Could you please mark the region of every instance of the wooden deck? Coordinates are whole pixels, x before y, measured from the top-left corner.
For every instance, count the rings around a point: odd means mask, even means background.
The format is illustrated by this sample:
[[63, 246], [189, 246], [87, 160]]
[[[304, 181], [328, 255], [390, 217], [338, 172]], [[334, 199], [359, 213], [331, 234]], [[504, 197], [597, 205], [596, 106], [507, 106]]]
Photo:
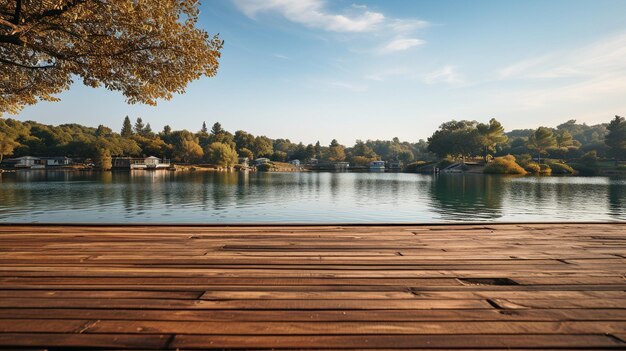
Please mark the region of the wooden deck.
[[626, 349], [626, 224], [490, 225], [454, 226], [302, 226], [280, 227], [0, 226], [0, 348], [35, 349], [270, 349]]

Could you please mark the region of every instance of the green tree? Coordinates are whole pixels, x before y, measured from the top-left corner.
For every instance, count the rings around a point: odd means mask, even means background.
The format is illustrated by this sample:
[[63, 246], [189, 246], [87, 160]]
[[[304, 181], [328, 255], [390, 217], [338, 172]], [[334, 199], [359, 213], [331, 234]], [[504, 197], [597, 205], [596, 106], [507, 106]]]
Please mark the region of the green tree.
[[214, 124], [211, 129], [211, 134], [215, 136], [216, 136], [225, 132], [225, 130], [224, 130], [219, 122], [214, 123]]
[[265, 136], [257, 136], [254, 142], [253, 151], [256, 157], [270, 157], [273, 153], [273, 143], [271, 139]]
[[555, 136], [556, 140], [556, 146], [560, 148], [566, 148], [572, 146], [574, 146], [574, 141], [572, 136], [571, 133], [566, 130], [562, 129], [564, 130], [559, 130], [557, 131]]
[[246, 148], [243, 148], [237, 151], [237, 152], [240, 156], [241, 157], [246, 157], [250, 160], [254, 159], [254, 156], [252, 151]]
[[205, 152], [208, 162], [217, 165], [221, 167], [226, 167], [230, 168], [237, 164], [238, 160], [238, 155], [234, 148], [229, 145], [222, 143], [218, 142], [214, 142], [207, 146]]
[[435, 153], [440, 157], [444, 157], [451, 156], [456, 158], [460, 158], [464, 161], [466, 156], [472, 156], [478, 154], [482, 148], [480, 141], [480, 136], [477, 129], [477, 122], [464, 120], [460, 121], [453, 120], [442, 124], [437, 131], [434, 132], [432, 136], [428, 138], [428, 151]]
[[204, 134], [208, 134], [208, 129], [206, 124], [207, 123], [203, 121], [202, 126], [200, 132], [200, 133]]
[[529, 136], [526, 146], [531, 150], [536, 150], [538, 157], [538, 161], [541, 162], [540, 155], [550, 148], [556, 146], [556, 139], [551, 128], [543, 127], [539, 127]]
[[143, 130], [143, 136], [149, 138], [153, 138], [154, 136], [154, 134], [151, 127], [150, 123], [147, 123], [144, 129]]
[[127, 115], [124, 120], [121, 132], [121, 136], [127, 138], [131, 137], [133, 134], [132, 125], [129, 117]]
[[319, 140], [318, 140], [314, 146], [315, 158], [318, 158], [316, 159], [321, 160], [322, 158], [322, 151], [321, 146]]
[[138, 117], [136, 120], [134, 127], [135, 133], [143, 136], [144, 134], [144, 130], [145, 126], [143, 122], [142, 118]]
[[508, 137], [505, 135], [503, 126], [493, 117], [488, 124], [479, 123], [476, 127], [478, 131], [478, 142], [482, 150], [482, 156], [485, 162], [489, 161], [488, 160], [488, 156], [496, 152], [496, 148], [507, 143]]
[[157, 99], [170, 99], [173, 93], [182, 93], [188, 83], [203, 76], [215, 76], [223, 41], [196, 27], [199, 11], [197, 0], [164, 1], [158, 0], [126, 1], [91, 0], [26, 1], [22, 0], [5, 0], [0, 2], [0, 76], [2, 80], [0, 87], [0, 112], [17, 113], [24, 105], [33, 104], [40, 100], [54, 101], [59, 99], [53, 96], [68, 89], [76, 77], [87, 85], [93, 87], [103, 86], [111, 90], [121, 91], [130, 103], [146, 103], [154, 105]]
[[610, 122], [607, 128], [608, 132], [605, 137], [605, 142], [609, 149], [610, 155], [615, 158], [616, 162], [626, 158], [626, 119], [622, 117], [616, 115], [614, 119]]

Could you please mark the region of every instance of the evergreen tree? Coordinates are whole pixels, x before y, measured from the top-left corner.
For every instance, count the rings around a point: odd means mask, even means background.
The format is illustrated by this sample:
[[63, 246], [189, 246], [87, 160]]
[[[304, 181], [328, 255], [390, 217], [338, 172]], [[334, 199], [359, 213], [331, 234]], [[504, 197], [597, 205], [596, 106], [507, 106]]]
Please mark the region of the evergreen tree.
[[220, 134], [222, 134], [226, 131], [220, 126], [222, 125], [218, 122], [217, 122], [212, 126], [211, 133], [212, 135], [216, 136]]
[[144, 130], [145, 126], [142, 120], [142, 118], [138, 117], [135, 123], [135, 126], [134, 126], [136, 134], [143, 135]]
[[530, 135], [527, 142], [527, 146], [529, 149], [537, 151], [538, 155], [538, 161], [541, 162], [541, 153], [552, 147], [556, 146], [556, 139], [551, 128], [543, 127], [539, 127], [534, 133]]
[[208, 134], [208, 129], [205, 121], [204, 123], [203, 121], [202, 126], [202, 127], [200, 131], [203, 134]]
[[127, 138], [131, 137], [133, 133], [132, 126], [130, 119], [127, 115], [124, 120], [123, 125], [121, 132], [121, 136]]
[[607, 128], [608, 132], [605, 137], [605, 142], [609, 149], [609, 153], [615, 158], [616, 162], [623, 159], [626, 159], [626, 120], [624, 117], [616, 116], [609, 124]]

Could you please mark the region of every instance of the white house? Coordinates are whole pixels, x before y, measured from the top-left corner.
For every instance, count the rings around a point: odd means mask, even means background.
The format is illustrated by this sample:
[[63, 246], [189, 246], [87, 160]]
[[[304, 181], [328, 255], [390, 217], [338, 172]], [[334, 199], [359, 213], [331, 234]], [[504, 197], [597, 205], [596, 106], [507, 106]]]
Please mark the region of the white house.
[[296, 159], [289, 161], [289, 165], [290, 164], [297, 166], [300, 166], [301, 162], [297, 159]]
[[130, 164], [130, 169], [159, 169], [168, 168], [170, 165], [170, 163], [157, 157], [153, 156], [149, 156], [142, 161]]
[[17, 162], [14, 165], [15, 168], [44, 168], [45, 166], [43, 161], [41, 158], [30, 156], [25, 156], [14, 159], [13, 160]]

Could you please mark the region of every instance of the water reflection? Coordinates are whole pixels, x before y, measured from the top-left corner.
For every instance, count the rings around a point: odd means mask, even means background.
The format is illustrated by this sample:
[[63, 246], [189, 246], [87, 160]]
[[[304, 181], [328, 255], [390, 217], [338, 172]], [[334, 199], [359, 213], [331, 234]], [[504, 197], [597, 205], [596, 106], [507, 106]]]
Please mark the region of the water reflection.
[[59, 172], [25, 171], [0, 175], [0, 222], [189, 222], [198, 223], [253, 222], [417, 222], [493, 220], [502, 221], [541, 221], [572, 220], [581, 221], [626, 220], [626, 180], [622, 178], [592, 177], [512, 177], [473, 175], [422, 175], [395, 173], [249, 173], [183, 172]]

